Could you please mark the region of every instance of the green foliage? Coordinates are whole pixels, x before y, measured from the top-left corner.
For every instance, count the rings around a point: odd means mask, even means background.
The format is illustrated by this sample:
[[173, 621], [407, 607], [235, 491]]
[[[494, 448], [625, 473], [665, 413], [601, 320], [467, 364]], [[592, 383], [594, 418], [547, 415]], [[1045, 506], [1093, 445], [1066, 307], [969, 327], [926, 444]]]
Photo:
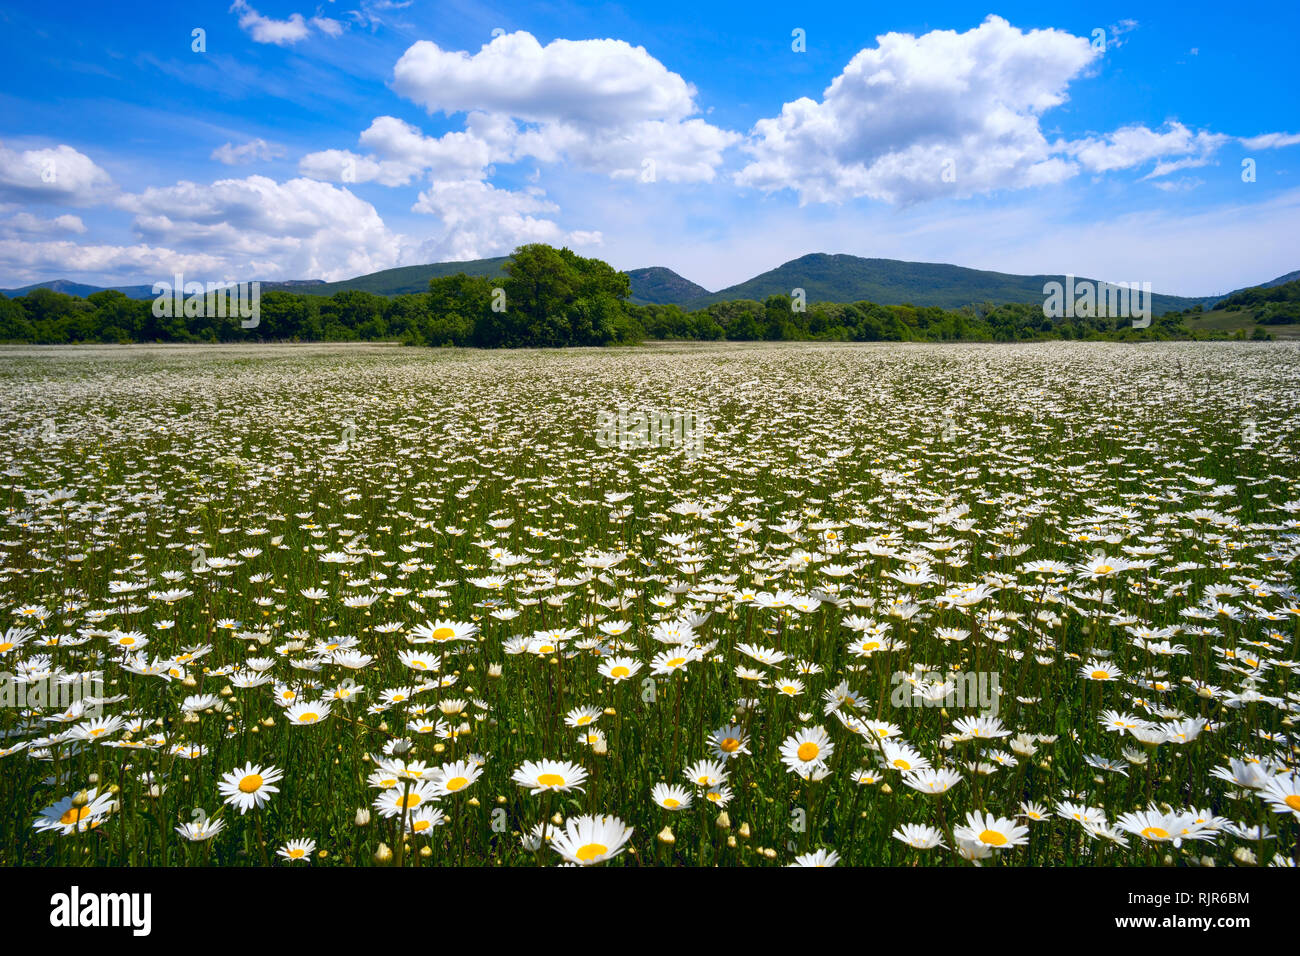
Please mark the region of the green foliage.
[[[154, 317], [151, 300], [136, 300], [109, 289], [81, 298], [42, 288], [10, 300], [0, 294], [0, 341], [54, 344], [89, 342], [396, 341], [415, 346], [487, 348], [597, 346], [655, 340], [916, 341], [1152, 340], [1222, 337], [1224, 333], [1187, 328], [1183, 319], [1200, 314], [1200, 306], [1155, 317], [1147, 329], [1134, 329], [1130, 320], [1105, 317], [1052, 319], [1044, 316], [1041, 297], [998, 305], [990, 301], [958, 308], [813, 300], [804, 304], [785, 293], [712, 302], [690, 311], [675, 304], [632, 304], [630, 276], [601, 261], [543, 244], [521, 245], [508, 259], [469, 262], [465, 271], [435, 275], [425, 288], [388, 297], [354, 287], [327, 295], [281, 288], [262, 292], [259, 325], [243, 329], [239, 315], [218, 316], [210, 298], [203, 316]], [[1252, 314], [1260, 326], [1300, 323], [1300, 281], [1235, 293], [1222, 306]], [[821, 256], [795, 260], [828, 271], [845, 257]]]

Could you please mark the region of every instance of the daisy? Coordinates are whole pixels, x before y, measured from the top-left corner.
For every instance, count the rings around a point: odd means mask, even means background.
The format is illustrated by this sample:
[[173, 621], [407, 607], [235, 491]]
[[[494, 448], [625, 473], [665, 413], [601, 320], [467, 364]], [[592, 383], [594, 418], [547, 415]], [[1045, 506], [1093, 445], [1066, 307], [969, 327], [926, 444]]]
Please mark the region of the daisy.
[[538, 762], [525, 761], [517, 771], [512, 775], [512, 779], [521, 786], [528, 788], [533, 795], [550, 790], [563, 792], [573, 789], [583, 790], [582, 784], [586, 781], [587, 771], [579, 765], [566, 761], [543, 760]]
[[42, 811], [32, 825], [39, 831], [57, 831], [64, 835], [91, 830], [101, 825], [112, 806], [112, 794], [93, 788], [82, 794], [75, 794], [64, 798]]
[[730, 760], [742, 754], [750, 754], [747, 747], [748, 737], [740, 726], [734, 725], [728, 725], [711, 732], [709, 740], [710, 746], [715, 756], [723, 760]]
[[412, 629], [409, 640], [413, 643], [442, 643], [471, 640], [478, 632], [479, 628], [476, 624], [439, 620], [416, 626]]
[[289, 861], [305, 860], [310, 863], [310, 854], [315, 851], [316, 843], [311, 839], [299, 839], [288, 841], [276, 851], [278, 855]]
[[700, 760], [684, 771], [685, 777], [697, 786], [704, 788], [709, 788], [717, 786], [725, 782], [727, 777], [723, 764], [715, 761]]
[[811, 728], [804, 729], [786, 738], [779, 749], [782, 761], [792, 771], [802, 774], [810, 772], [817, 765], [824, 764], [834, 752], [834, 746], [822, 726], [818, 725]]
[[574, 728], [581, 728], [593, 723], [604, 713], [600, 708], [592, 707], [580, 707], [569, 711], [565, 719], [567, 726]]
[[1014, 821], [975, 811], [966, 813], [966, 825], [954, 827], [953, 836], [957, 839], [1000, 849], [1022, 845], [1027, 842], [1028, 827], [1016, 825]]
[[243, 769], [237, 768], [224, 774], [218, 785], [219, 791], [229, 805], [238, 806], [242, 814], [269, 801], [270, 795], [280, 790], [274, 784], [282, 778], [283, 772], [273, 766], [262, 767], [248, 762]]
[[1258, 796], [1270, 804], [1278, 814], [1284, 814], [1289, 812], [1300, 820], [1300, 776], [1293, 774], [1281, 774], [1271, 778], [1258, 789]]
[[659, 783], [652, 788], [652, 800], [663, 808], [670, 810], [680, 810], [689, 807], [692, 801], [692, 797], [689, 791], [682, 786]]
[[317, 723], [327, 718], [330, 714], [330, 704], [324, 700], [315, 702], [302, 702], [294, 704], [286, 709], [285, 714], [287, 721], [294, 726], [304, 726]]
[[604, 677], [615, 682], [620, 682], [628, 679], [635, 675], [643, 666], [641, 662], [629, 657], [614, 657], [602, 661], [598, 667], [598, 672]]
[[446, 764], [425, 772], [426, 779], [432, 781], [438, 796], [455, 794], [465, 789], [474, 783], [482, 773], [482, 768], [472, 760], [462, 760]]
[[919, 824], [904, 824], [894, 829], [892, 833], [893, 837], [915, 849], [929, 849], [937, 846], [941, 847], [945, 845], [940, 831], [930, 826]]
[[373, 801], [373, 805], [385, 818], [389, 818], [414, 811], [428, 803], [438, 799], [438, 794], [434, 784], [424, 780], [419, 780], [411, 784], [407, 784], [384, 791]]
[[632, 834], [633, 830], [616, 817], [581, 815], [567, 820], [563, 831], [553, 831], [549, 833], [551, 847], [568, 861], [581, 865], [592, 865], [612, 859], [619, 855]]
[[795, 861], [788, 866], [793, 867], [832, 867], [838, 864], [840, 858], [835, 851], [828, 851], [823, 849], [796, 857]]

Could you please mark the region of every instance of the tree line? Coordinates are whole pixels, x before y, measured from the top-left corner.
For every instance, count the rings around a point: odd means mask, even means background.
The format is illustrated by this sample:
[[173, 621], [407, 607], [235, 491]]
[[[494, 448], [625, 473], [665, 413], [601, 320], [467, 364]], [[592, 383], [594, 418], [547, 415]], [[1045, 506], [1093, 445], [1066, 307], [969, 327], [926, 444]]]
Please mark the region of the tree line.
[[412, 346], [525, 347], [599, 346], [655, 340], [976, 341], [1000, 342], [1057, 339], [1162, 339], [1207, 337], [1186, 329], [1178, 312], [1154, 318], [1149, 328], [1134, 330], [1129, 319], [1106, 317], [1052, 319], [1043, 314], [1042, 303], [981, 304], [955, 309], [870, 303], [803, 303], [786, 295], [717, 303], [689, 312], [675, 305], [641, 305], [629, 302], [630, 278], [603, 261], [539, 243], [518, 247], [499, 278], [453, 275], [430, 280], [428, 292], [386, 296], [354, 290], [326, 297], [287, 291], [262, 292], [256, 325], [250, 328], [208, 301], [192, 316], [154, 308], [154, 300], [138, 300], [108, 289], [82, 298], [39, 288], [13, 300], [0, 295], [0, 341], [15, 343], [208, 343], [254, 341], [396, 341]]

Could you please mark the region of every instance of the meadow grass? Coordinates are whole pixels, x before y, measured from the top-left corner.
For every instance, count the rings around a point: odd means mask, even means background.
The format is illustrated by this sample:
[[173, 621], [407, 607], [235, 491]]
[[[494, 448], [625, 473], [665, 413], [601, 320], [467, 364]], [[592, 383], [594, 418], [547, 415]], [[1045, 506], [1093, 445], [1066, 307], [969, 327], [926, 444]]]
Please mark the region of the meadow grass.
[[[318, 346], [4, 349], [0, 369], [3, 536], [0, 546], [0, 658], [6, 701], [0, 712], [0, 864], [709, 865], [857, 864], [922, 865], [1291, 864], [1300, 855], [1295, 733], [1300, 535], [1300, 348], [1285, 343], [882, 346], [771, 344], [509, 352]], [[694, 423], [687, 443], [665, 430], [654, 445], [601, 433], [598, 423], [637, 416]]]

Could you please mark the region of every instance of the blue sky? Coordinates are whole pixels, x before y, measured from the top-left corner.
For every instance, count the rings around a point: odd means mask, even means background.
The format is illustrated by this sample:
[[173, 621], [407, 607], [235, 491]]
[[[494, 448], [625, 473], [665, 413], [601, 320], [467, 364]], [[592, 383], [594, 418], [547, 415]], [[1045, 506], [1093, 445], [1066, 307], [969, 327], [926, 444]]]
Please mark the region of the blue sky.
[[828, 252], [941, 262], [1009, 272], [1075, 273], [1115, 281], [1151, 281], [1159, 292], [1209, 296], [1300, 268], [1300, 127], [1292, 53], [1300, 17], [1294, 4], [1230, 9], [1172, 4], [971, 4], [531, 3], [239, 0], [216, 4], [72, 3], [0, 11], [0, 48], [7, 66], [0, 94], [0, 287], [59, 277], [94, 283], [149, 283], [182, 270], [189, 279], [339, 279], [398, 265], [505, 254], [522, 241], [561, 243], [624, 268], [662, 264], [714, 290], [808, 252]]

